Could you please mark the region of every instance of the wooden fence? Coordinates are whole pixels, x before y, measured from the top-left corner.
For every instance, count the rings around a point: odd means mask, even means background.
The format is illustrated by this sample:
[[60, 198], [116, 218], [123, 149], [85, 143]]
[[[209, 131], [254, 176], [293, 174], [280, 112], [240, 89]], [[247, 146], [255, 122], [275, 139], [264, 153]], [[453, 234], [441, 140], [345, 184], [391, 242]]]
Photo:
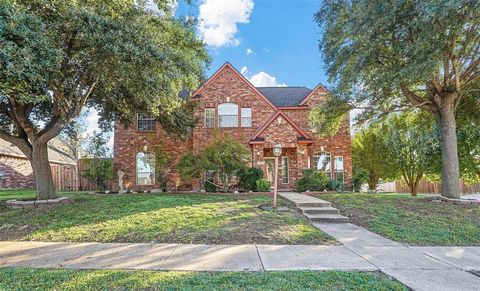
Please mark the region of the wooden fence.
[[[441, 182], [430, 182], [422, 179], [418, 187], [418, 193], [439, 194], [441, 193]], [[388, 192], [409, 193], [410, 191], [407, 185], [401, 182], [398, 181], [394, 182], [380, 184], [378, 188], [384, 191]], [[473, 184], [469, 186], [462, 181], [460, 183], [461, 191], [462, 193], [469, 194], [476, 193], [480, 193], [480, 183]]]
[[79, 179], [78, 170], [76, 165], [66, 164], [61, 164], [51, 163], [50, 165], [52, 173], [53, 180], [57, 191], [74, 191], [79, 190]]
[[[88, 170], [88, 166], [90, 159], [79, 159], [78, 162], [78, 178], [79, 182], [78, 185], [78, 190], [83, 191], [92, 191], [96, 190], [96, 189], [95, 185], [86, 179], [82, 174], [86, 170]], [[109, 190], [114, 189], [116, 185], [115, 181], [111, 180], [106, 182], [107, 188]]]

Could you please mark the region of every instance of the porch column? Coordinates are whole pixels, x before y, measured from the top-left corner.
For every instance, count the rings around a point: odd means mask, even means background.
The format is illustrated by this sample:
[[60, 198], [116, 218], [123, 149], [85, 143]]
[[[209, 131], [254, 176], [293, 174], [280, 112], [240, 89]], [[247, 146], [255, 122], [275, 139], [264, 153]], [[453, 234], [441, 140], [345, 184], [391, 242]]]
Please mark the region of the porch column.
[[263, 150], [263, 144], [254, 144], [253, 147], [253, 167], [258, 167], [264, 170], [264, 165], [265, 165], [264, 161]]

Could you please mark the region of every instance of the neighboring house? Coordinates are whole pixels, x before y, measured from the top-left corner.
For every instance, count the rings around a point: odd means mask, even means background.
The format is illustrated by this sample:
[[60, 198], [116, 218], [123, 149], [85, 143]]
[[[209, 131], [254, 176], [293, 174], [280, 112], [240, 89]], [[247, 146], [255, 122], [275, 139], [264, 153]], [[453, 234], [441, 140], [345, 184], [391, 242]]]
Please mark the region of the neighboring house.
[[309, 126], [308, 116], [311, 109], [323, 101], [326, 95], [326, 90], [321, 84], [312, 90], [304, 87], [255, 87], [230, 64], [226, 63], [198, 89], [190, 97], [198, 103], [194, 110], [194, 115], [198, 121], [189, 140], [181, 141], [166, 134], [155, 119], [147, 114], [138, 114], [137, 119], [131, 127], [125, 128], [119, 124], [115, 125], [114, 146], [114, 167], [125, 172], [124, 181], [128, 188], [146, 189], [159, 187], [155, 178], [154, 167], [144, 162], [148, 156], [152, 161], [158, 144], [172, 159], [169, 189], [189, 188], [183, 184], [176, 170], [176, 165], [181, 155], [190, 150], [198, 150], [204, 148], [216, 134], [226, 134], [249, 148], [252, 155], [252, 166], [262, 168], [267, 179], [272, 180], [274, 163], [272, 149], [276, 140], [282, 144], [283, 152], [279, 162], [279, 177], [278, 184], [280, 189], [294, 189], [297, 181], [302, 175], [303, 169], [311, 168], [325, 171], [330, 178], [344, 181], [347, 189], [351, 189], [352, 171], [351, 142], [348, 119], [344, 121], [340, 131], [334, 137], [318, 137]]
[[[31, 165], [29, 161], [23, 153], [14, 145], [0, 138], [0, 189], [35, 188], [35, 181]], [[76, 161], [72, 156], [68, 154], [61, 141], [57, 139], [54, 139], [49, 142], [48, 149], [48, 154], [52, 171], [53, 180], [57, 190], [63, 191], [70, 190], [78, 190], [78, 182], [77, 165]]]

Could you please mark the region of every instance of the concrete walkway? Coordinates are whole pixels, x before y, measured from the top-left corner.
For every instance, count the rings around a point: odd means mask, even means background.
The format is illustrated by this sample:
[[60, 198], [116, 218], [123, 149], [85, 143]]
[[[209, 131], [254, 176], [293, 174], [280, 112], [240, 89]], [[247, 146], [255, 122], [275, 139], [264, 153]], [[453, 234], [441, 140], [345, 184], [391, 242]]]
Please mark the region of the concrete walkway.
[[[480, 247], [414, 247], [398, 243], [371, 232], [361, 227], [346, 223], [342, 224], [334, 223], [314, 223], [313, 225], [341, 242], [346, 248], [367, 261], [383, 272], [393, 277], [414, 290], [480, 290], [480, 277], [473, 275], [470, 271], [480, 271]], [[308, 195], [290, 192], [280, 194], [285, 198], [295, 203], [307, 200], [311, 203], [315, 203], [315, 199], [319, 201], [325, 201]]]
[[[115, 243], [63, 243], [41, 242], [0, 242], [0, 267], [31, 267], [93, 269], [137, 269], [160, 270], [205, 271], [262, 271], [285, 270], [340, 270], [381, 271], [393, 277], [414, 290], [480, 290], [480, 277], [474, 275], [469, 271], [480, 271], [480, 247], [414, 247], [398, 243], [371, 232], [363, 228], [347, 223], [314, 223], [314, 226], [331, 235], [344, 245], [338, 246], [306, 245], [216, 245], [171, 244]], [[303, 195], [302, 199], [313, 201], [314, 197]], [[294, 199], [298, 193], [290, 193], [290, 199]]]

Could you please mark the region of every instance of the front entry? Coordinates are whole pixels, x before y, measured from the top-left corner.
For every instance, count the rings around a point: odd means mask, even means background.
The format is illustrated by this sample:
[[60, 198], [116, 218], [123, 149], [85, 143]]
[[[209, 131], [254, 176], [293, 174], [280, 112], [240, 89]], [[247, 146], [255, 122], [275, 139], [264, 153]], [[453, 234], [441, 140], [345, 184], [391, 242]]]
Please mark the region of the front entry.
[[[278, 158], [279, 160], [278, 171], [279, 169], [278, 176], [279, 174], [278, 187], [280, 189], [289, 189], [289, 185], [290, 179], [289, 175], [290, 173], [289, 164], [289, 160], [287, 156], [282, 156]], [[273, 187], [274, 180], [275, 158], [273, 157], [265, 157], [266, 174], [266, 178], [270, 183]]]

